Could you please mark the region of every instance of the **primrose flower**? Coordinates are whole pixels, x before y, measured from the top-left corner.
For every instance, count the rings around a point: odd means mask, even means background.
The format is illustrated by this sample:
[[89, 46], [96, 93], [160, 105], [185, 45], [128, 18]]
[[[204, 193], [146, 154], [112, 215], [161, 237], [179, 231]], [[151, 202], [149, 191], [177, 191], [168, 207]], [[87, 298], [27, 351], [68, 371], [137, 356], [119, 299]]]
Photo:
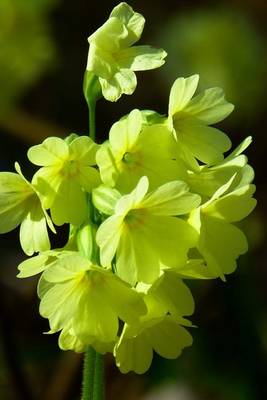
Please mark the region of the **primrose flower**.
[[151, 190], [169, 181], [181, 179], [187, 174], [184, 166], [178, 163], [175, 159], [177, 152], [175, 139], [166, 126], [160, 124], [152, 125], [143, 125], [143, 118], [142, 113], [138, 110], [133, 110], [128, 116], [114, 124], [110, 130], [109, 141], [104, 143], [97, 152], [96, 156], [97, 164], [99, 167], [102, 181], [107, 185], [116, 187], [119, 191], [126, 193], [130, 191], [135, 187], [142, 176], [148, 176], [151, 188]]
[[234, 176], [234, 179], [231, 186], [232, 188], [238, 188], [251, 183], [254, 178], [254, 172], [251, 166], [247, 164], [247, 157], [241, 153], [250, 145], [252, 138], [248, 137], [220, 163], [210, 167], [205, 165], [200, 167], [200, 171], [189, 171], [186, 181], [189, 185], [190, 189], [204, 197], [210, 198], [218, 189], [224, 185]]
[[140, 283], [137, 286], [137, 290], [145, 294], [144, 300], [147, 307], [147, 313], [141, 317], [138, 324], [133, 325], [125, 324], [121, 335], [117, 343], [114, 348], [114, 354], [118, 368], [124, 373], [131, 371], [141, 374], [147, 371], [152, 361], [153, 355], [153, 350], [163, 357], [171, 359], [177, 358], [181, 353], [184, 348], [192, 344], [192, 337], [182, 325], [191, 327], [191, 322], [182, 317], [193, 314], [194, 308], [194, 302], [190, 291], [178, 276], [171, 271], [164, 271], [159, 278], [155, 281], [153, 285], [147, 285]]
[[223, 160], [223, 153], [230, 149], [231, 145], [231, 141], [224, 133], [217, 129], [209, 126], [225, 119], [233, 110], [234, 106], [225, 100], [223, 91], [219, 88], [212, 88], [207, 90], [192, 98], [196, 90], [199, 79], [199, 75], [194, 75], [188, 78], [178, 78], [174, 83], [171, 89], [170, 95], [168, 124], [174, 135], [177, 140], [180, 155], [187, 163], [190, 169], [195, 170], [199, 169], [196, 159], [206, 164], [211, 165], [215, 164]]
[[204, 259], [210, 272], [216, 277], [220, 277], [224, 280], [224, 274], [230, 274], [236, 269], [236, 259], [247, 251], [247, 241], [245, 236], [241, 230], [231, 223], [241, 221], [253, 210], [256, 205], [256, 201], [252, 196], [255, 190], [255, 186], [250, 184], [245, 185], [237, 188], [232, 191], [230, 189], [235, 177], [233, 177], [225, 185], [218, 189], [210, 200], [191, 212], [189, 223], [198, 231], [199, 239], [198, 237], [197, 249]]
[[40, 305], [40, 314], [49, 319], [51, 329], [51, 333], [58, 331], [65, 328], [69, 330], [69, 323], [72, 322], [72, 336], [75, 336], [81, 342], [87, 345], [91, 344], [97, 341], [108, 343], [116, 340], [119, 325], [118, 318], [131, 324], [135, 324], [138, 320], [140, 316], [146, 312], [146, 308], [141, 295], [120, 279], [111, 272], [93, 264], [89, 261], [77, 253], [68, 257], [61, 258], [49, 268], [43, 272], [38, 289], [41, 300]]
[[136, 76], [134, 71], [148, 70], [157, 68], [164, 64], [164, 59], [168, 53], [161, 49], [155, 49], [149, 46], [131, 46], [140, 39], [144, 27], [145, 19], [141, 14], [134, 12], [132, 8], [126, 3], [121, 3], [113, 9], [108, 20], [93, 34], [88, 39], [90, 45], [87, 66], [87, 70], [93, 72], [99, 79], [103, 95], [108, 101], [117, 101], [123, 93], [130, 95], [134, 92], [137, 84]]
[[15, 164], [16, 173], [6, 172], [0, 172], [0, 233], [6, 233], [14, 229], [20, 225], [20, 241], [23, 251], [29, 256], [36, 252], [50, 250], [50, 243], [47, 230], [47, 223], [53, 232], [55, 232], [52, 222], [42, 205], [38, 194], [31, 183], [23, 176], [18, 163]]
[[187, 185], [181, 181], [173, 181], [161, 186], [153, 192], [147, 194], [149, 182], [147, 177], [142, 177], [135, 188], [130, 194], [122, 196], [116, 204], [114, 213], [101, 224], [97, 232], [96, 241], [100, 248], [100, 259], [103, 266], [109, 267], [116, 253], [116, 272], [120, 278], [133, 285], [138, 281], [151, 283], [159, 277], [161, 266], [174, 267], [182, 266], [186, 263], [188, 250], [195, 245], [196, 236], [193, 228], [185, 221], [175, 216], [187, 214], [200, 204], [200, 197], [195, 194], [189, 193]]
[[50, 208], [53, 221], [57, 225], [61, 225], [68, 222], [76, 226], [82, 224], [88, 215], [86, 192], [89, 192], [100, 183], [99, 173], [96, 169], [92, 167], [95, 163], [95, 156], [98, 146], [88, 137], [84, 136], [80, 136], [69, 143], [57, 137], [46, 138], [42, 144], [31, 147], [28, 152], [28, 158], [34, 164], [42, 167], [34, 174], [33, 183], [41, 197], [43, 204], [46, 209]]
[[133, 371], [138, 374], [143, 374], [148, 370], [152, 362], [153, 356], [153, 350], [159, 355], [168, 359], [174, 359], [178, 357], [184, 348], [192, 345], [192, 338], [186, 329], [178, 324], [172, 317], [167, 315], [164, 318], [152, 319], [141, 328], [135, 329], [125, 325], [124, 329], [119, 341], [114, 350], [114, 355], [116, 360], [116, 364], [122, 373], [126, 373]]

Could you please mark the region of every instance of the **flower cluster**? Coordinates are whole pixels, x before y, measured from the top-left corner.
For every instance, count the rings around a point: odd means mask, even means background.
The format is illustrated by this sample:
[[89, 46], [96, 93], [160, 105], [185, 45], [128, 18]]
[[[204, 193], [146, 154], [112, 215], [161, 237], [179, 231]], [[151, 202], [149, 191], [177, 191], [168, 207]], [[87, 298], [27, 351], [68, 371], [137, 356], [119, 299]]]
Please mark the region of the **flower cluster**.
[[[124, 373], [132, 370], [141, 374], [150, 367], [154, 351], [166, 358], [176, 358], [184, 348], [192, 344], [192, 338], [188, 330], [192, 325], [188, 318], [194, 312], [194, 300], [183, 279], [205, 279], [222, 278], [235, 270], [238, 257], [247, 251], [247, 243], [244, 233], [234, 224], [247, 216], [255, 208], [253, 173], [243, 152], [251, 142], [250, 136], [229, 154], [231, 143], [227, 135], [212, 125], [223, 120], [233, 111], [233, 105], [227, 102], [221, 89], [211, 88], [195, 96], [199, 77], [195, 75], [188, 78], [178, 78], [171, 87], [168, 117], [152, 111], [135, 109], [111, 126], [108, 141], [98, 145], [89, 137], [72, 134], [65, 139], [50, 137], [41, 144], [31, 147], [28, 152], [29, 161], [40, 167], [28, 183], [16, 163], [16, 173], [0, 172], [0, 233], [5, 233], [20, 225], [20, 240], [24, 252], [31, 257], [19, 265], [19, 277], [24, 278], [41, 273], [38, 288], [41, 315], [49, 320], [50, 333], [60, 332], [59, 345], [61, 349], [82, 352], [90, 345], [99, 353], [113, 352], [118, 367]], [[90, 46], [87, 69], [99, 80], [105, 98], [112, 101], [118, 99], [122, 93], [131, 94], [136, 84], [134, 71], [159, 67], [167, 53], [146, 46], [130, 47], [140, 38], [145, 19], [125, 3], [120, 3], [112, 12], [108, 21], [89, 38]], [[47, 226], [55, 233], [55, 227], [70, 223], [69, 240], [63, 248], [51, 250]]]

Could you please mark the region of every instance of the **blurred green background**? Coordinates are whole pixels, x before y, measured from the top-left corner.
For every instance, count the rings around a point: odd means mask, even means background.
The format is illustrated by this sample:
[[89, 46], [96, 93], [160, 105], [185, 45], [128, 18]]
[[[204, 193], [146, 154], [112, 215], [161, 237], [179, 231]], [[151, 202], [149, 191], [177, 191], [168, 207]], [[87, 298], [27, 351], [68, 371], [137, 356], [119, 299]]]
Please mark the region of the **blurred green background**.
[[[267, 188], [266, 184], [267, 110], [266, 94], [267, 84], [267, 0], [219, 0], [215, 1], [193, 0], [132, 0], [130, 4], [145, 16], [147, 21], [141, 42], [165, 48], [169, 54], [166, 65], [159, 70], [138, 74], [138, 86], [134, 96], [125, 96], [115, 104], [99, 101], [97, 113], [98, 140], [105, 138], [112, 123], [135, 107], [154, 109], [162, 113], [167, 111], [169, 89], [176, 77], [199, 73], [202, 87], [221, 86], [225, 89], [227, 99], [236, 105], [235, 111], [222, 126], [230, 135], [234, 145], [250, 134], [255, 139], [247, 153], [256, 173], [258, 208], [242, 225], [250, 242], [250, 252], [239, 260], [239, 269], [224, 282], [189, 282], [196, 301], [196, 311], [192, 319], [198, 328], [193, 330], [194, 345], [185, 351], [181, 357], [173, 361], [165, 360], [155, 357], [151, 368], [145, 375], [139, 376], [133, 374], [121, 375], [110, 358], [106, 359], [107, 399], [150, 400], [267, 400], [267, 289], [266, 206]], [[84, 0], [0, 0], [0, 171], [13, 170], [14, 161], [19, 161], [29, 178], [33, 171], [26, 158], [26, 148], [52, 135], [63, 136], [73, 132], [86, 134], [88, 119], [86, 105], [82, 95], [82, 81], [88, 50], [87, 37], [106, 20], [110, 11], [119, 2], [104, 0], [100, 1]], [[23, 258], [16, 231], [1, 237], [0, 298], [0, 399], [7, 400], [74, 400], [80, 397], [82, 357], [69, 352], [63, 353], [58, 349], [56, 336], [42, 335], [48, 328], [47, 322], [39, 317], [35, 278], [20, 281], [16, 277], [16, 266]]]

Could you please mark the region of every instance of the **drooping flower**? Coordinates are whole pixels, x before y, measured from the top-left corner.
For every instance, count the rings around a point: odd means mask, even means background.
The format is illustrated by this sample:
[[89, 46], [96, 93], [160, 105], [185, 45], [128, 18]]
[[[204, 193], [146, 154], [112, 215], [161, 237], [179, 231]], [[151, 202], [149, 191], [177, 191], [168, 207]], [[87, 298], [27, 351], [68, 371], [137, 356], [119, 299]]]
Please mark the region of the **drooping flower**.
[[46, 212], [41, 203], [39, 196], [34, 187], [22, 174], [18, 162], [15, 166], [17, 173], [5, 172], [0, 172], [0, 233], [6, 233], [14, 229], [20, 225], [20, 241], [23, 251], [29, 256], [38, 251], [45, 251], [50, 249], [50, 243], [47, 230], [47, 223], [53, 232], [55, 232], [54, 228], [49, 216]]
[[103, 222], [98, 229], [96, 240], [100, 248], [100, 257], [102, 265], [109, 267], [116, 253], [116, 273], [124, 280], [134, 285], [138, 281], [151, 283], [160, 276], [160, 266], [176, 267], [186, 264], [188, 250], [195, 245], [196, 236], [194, 230], [183, 220], [175, 216], [186, 214], [198, 206], [200, 202], [199, 196], [189, 192], [186, 184], [181, 181], [173, 181], [161, 186], [153, 192], [147, 194], [149, 184], [147, 177], [142, 177], [137, 186], [130, 194], [122, 196], [115, 205], [115, 213]]
[[156, 49], [149, 46], [132, 46], [140, 39], [144, 27], [145, 19], [141, 14], [134, 12], [132, 8], [126, 3], [121, 3], [113, 9], [108, 20], [92, 35], [88, 39], [90, 45], [87, 66], [87, 70], [93, 72], [99, 79], [102, 89], [103, 96], [110, 101], [117, 101], [123, 93], [129, 95], [133, 93], [137, 84], [136, 76], [134, 71], [148, 70], [157, 68], [164, 64], [164, 59], [168, 53], [161, 49]]
[[[114, 348], [114, 355], [116, 359], [116, 363], [122, 373], [133, 371], [140, 374], [145, 372], [150, 366], [153, 356], [153, 350], [163, 357], [171, 359], [177, 358], [181, 353], [184, 348], [192, 344], [192, 337], [182, 325], [191, 326], [190, 322], [183, 318], [183, 316], [192, 314], [194, 307], [192, 296], [189, 290], [177, 276], [169, 276], [173, 273], [166, 272], [150, 287], [145, 289], [144, 285], [138, 285], [138, 290], [144, 290], [146, 294], [144, 298], [148, 311], [145, 315], [141, 317], [138, 324], [133, 325], [125, 324], [121, 335], [118, 342]], [[169, 310], [171, 315], [166, 314]]]
[[177, 141], [180, 156], [186, 161], [189, 168], [197, 171], [199, 167], [196, 159], [208, 165], [212, 165], [223, 160], [223, 153], [230, 149], [231, 142], [227, 135], [215, 128], [208, 126], [224, 120], [233, 110], [234, 106], [225, 100], [223, 91], [219, 88], [212, 88], [207, 90], [192, 98], [196, 90], [199, 79], [199, 75], [194, 75], [188, 78], [178, 78], [174, 83], [171, 89], [169, 104], [169, 114], [168, 123]]
[[79, 225], [84, 222], [88, 214], [87, 205], [86, 192], [89, 192], [100, 183], [99, 173], [96, 169], [92, 167], [95, 163], [95, 156], [98, 146], [88, 137], [84, 136], [80, 136], [69, 143], [57, 137], [46, 138], [42, 144], [31, 147], [28, 152], [28, 158], [34, 164], [42, 167], [34, 174], [33, 183], [41, 197], [43, 204], [46, 209], [50, 208], [53, 221], [57, 225], [61, 225], [65, 223], [70, 223], [74, 225]]
[[119, 341], [114, 350], [114, 355], [116, 359], [116, 364], [122, 373], [133, 371], [138, 374], [143, 374], [148, 370], [151, 364], [153, 356], [153, 350], [159, 355], [168, 359], [174, 359], [178, 357], [184, 348], [192, 345], [192, 338], [186, 329], [177, 323], [172, 317], [168, 315], [162, 318], [153, 319], [137, 329], [125, 325], [124, 329]]
[[237, 258], [246, 252], [248, 248], [246, 237], [242, 231], [232, 223], [242, 220], [253, 210], [256, 205], [256, 200], [252, 197], [256, 186], [249, 184], [239, 187], [231, 191], [231, 186], [235, 178], [235, 175], [227, 183], [217, 190], [210, 200], [191, 212], [189, 222], [198, 231], [199, 239], [198, 237], [197, 249], [204, 259], [209, 270], [214, 277], [220, 277], [224, 280], [224, 274], [230, 274], [235, 270]]
[[[194, 310], [194, 301], [191, 293], [189, 289], [175, 271], [166, 269], [167, 270], [162, 271], [160, 277], [151, 285], [140, 283], [137, 284], [137, 290], [141, 292], [145, 293], [145, 300], [149, 310], [150, 318], [152, 315], [152, 309], [154, 309], [153, 313], [154, 317], [156, 309], [156, 316], [164, 315], [168, 313], [178, 321], [185, 324], [189, 323], [181, 317], [193, 315]], [[140, 321], [142, 321], [147, 317], [143, 316]]]
[[186, 181], [189, 185], [191, 190], [208, 199], [208, 198], [212, 197], [217, 190], [224, 185], [234, 176], [234, 179], [230, 188], [237, 188], [251, 183], [254, 177], [254, 172], [252, 167], [247, 164], [247, 157], [242, 153], [250, 144], [253, 138], [248, 137], [221, 162], [211, 167], [205, 165], [200, 167], [200, 171], [189, 171]]
[[38, 289], [41, 300], [40, 307], [40, 314], [49, 319], [51, 333], [56, 332], [64, 328], [69, 329], [69, 323], [72, 322], [72, 335], [87, 346], [97, 341], [106, 343], [110, 343], [116, 339], [118, 331], [118, 318], [128, 323], [135, 324], [138, 320], [140, 316], [146, 312], [146, 308], [141, 295], [120, 279], [111, 272], [93, 264], [88, 260], [77, 254], [66, 257], [60, 258], [52, 266], [43, 272]]
[[98, 151], [96, 155], [97, 163], [100, 169], [101, 178], [105, 184], [112, 186], [125, 193], [131, 191], [135, 187], [142, 176], [147, 176], [149, 179], [151, 190], [169, 181], [183, 178], [186, 174], [185, 167], [181, 162], [179, 165], [175, 159], [177, 152], [175, 139], [166, 126], [161, 124], [143, 125], [143, 118], [142, 113], [138, 110], [133, 110], [127, 117], [115, 123], [110, 130], [109, 141], [105, 142]]

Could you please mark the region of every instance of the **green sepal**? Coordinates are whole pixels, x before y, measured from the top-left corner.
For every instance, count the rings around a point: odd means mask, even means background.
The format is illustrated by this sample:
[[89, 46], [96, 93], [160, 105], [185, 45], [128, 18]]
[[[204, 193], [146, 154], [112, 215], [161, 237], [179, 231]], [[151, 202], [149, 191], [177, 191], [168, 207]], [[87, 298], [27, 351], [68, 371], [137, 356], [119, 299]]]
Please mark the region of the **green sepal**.
[[78, 250], [83, 256], [89, 260], [96, 262], [97, 252], [95, 237], [96, 235], [97, 226], [90, 221], [86, 222], [78, 229], [77, 234], [77, 244]]
[[141, 110], [142, 117], [143, 121], [143, 124], [146, 125], [151, 126], [149, 125], [164, 124], [167, 120], [166, 115], [160, 114], [155, 111], [151, 110]]
[[99, 187], [95, 188], [92, 192], [92, 201], [95, 207], [102, 213], [106, 215], [110, 215], [114, 214], [115, 204], [116, 206], [117, 201], [121, 198], [121, 194], [115, 189], [104, 185], [100, 185]]
[[94, 103], [102, 97], [102, 90], [99, 82], [99, 78], [91, 71], [86, 70], [84, 75], [83, 86], [83, 91], [86, 101], [88, 105]]

